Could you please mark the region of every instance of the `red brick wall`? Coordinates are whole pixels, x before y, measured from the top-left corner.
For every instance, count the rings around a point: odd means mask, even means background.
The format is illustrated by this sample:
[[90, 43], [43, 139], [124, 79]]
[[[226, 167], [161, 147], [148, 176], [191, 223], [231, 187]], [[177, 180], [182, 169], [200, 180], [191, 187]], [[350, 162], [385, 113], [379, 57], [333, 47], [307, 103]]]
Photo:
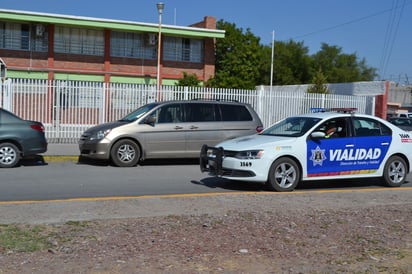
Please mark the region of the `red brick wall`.
[[[106, 47], [104, 56], [88, 56], [72, 54], [64, 54], [52, 52], [53, 47], [54, 25], [49, 25], [48, 31], [49, 35], [49, 52], [41, 53], [32, 52], [0, 49], [0, 54], [10, 70], [20, 70], [25, 71], [29, 70], [49, 72], [49, 80], [53, 80], [54, 72], [65, 73], [88, 74], [104, 75], [107, 82], [110, 81], [110, 75], [148, 77], [156, 79], [157, 71], [157, 60], [144, 60], [132, 58], [120, 58], [110, 57], [109, 51], [110, 45], [110, 30], [105, 31], [105, 42]], [[206, 38], [204, 45], [204, 63], [177, 62], [161, 61], [161, 79], [173, 79], [177, 80], [182, 78], [184, 72], [191, 74], [196, 74], [199, 80], [206, 81], [214, 76], [215, 68], [215, 58], [214, 53], [215, 39], [210, 38]], [[206, 16], [203, 21], [194, 24], [191, 26], [201, 28], [216, 29], [216, 19], [210, 16]]]

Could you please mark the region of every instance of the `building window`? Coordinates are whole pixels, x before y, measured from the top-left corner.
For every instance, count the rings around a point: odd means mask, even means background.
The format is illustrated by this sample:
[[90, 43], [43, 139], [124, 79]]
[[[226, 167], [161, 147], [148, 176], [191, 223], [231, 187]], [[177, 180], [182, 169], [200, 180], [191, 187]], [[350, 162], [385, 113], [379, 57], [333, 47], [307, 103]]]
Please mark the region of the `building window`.
[[203, 62], [203, 53], [204, 49], [203, 44], [203, 40], [197, 39], [193, 39], [173, 37], [164, 37], [164, 60], [172, 61], [176, 61], [195, 62], [199, 63]]
[[54, 48], [55, 52], [62, 53], [80, 54], [85, 55], [104, 56], [104, 30], [99, 30], [78, 28], [60, 27], [56, 27]]
[[147, 59], [157, 59], [157, 46], [157, 39], [156, 35], [151, 33], [149, 34], [136, 33], [126, 32], [122, 32], [112, 31], [111, 36], [111, 48], [110, 50], [111, 56], [120, 57], [125, 57]]
[[4, 49], [19, 50], [27, 50], [45, 52], [48, 50], [48, 35], [46, 26], [42, 25], [36, 25], [24, 24], [5, 22], [0, 22], [0, 48]]

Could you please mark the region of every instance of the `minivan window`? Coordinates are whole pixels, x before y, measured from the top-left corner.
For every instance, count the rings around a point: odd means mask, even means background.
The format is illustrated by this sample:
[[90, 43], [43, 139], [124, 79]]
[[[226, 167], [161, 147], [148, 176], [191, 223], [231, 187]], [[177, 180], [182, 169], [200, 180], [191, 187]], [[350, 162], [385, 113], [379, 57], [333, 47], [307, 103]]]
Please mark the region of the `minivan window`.
[[181, 104], [168, 104], [170, 105], [166, 105], [159, 108], [152, 114], [151, 115], [155, 117], [155, 121], [158, 123], [172, 123], [181, 122], [183, 121], [182, 117]]
[[158, 105], [158, 103], [152, 103], [143, 106], [128, 114], [126, 116], [119, 120], [119, 121], [130, 122], [136, 121], [138, 119], [143, 115]]
[[241, 105], [228, 105], [222, 104], [220, 106], [222, 114], [222, 120], [225, 121], [252, 121], [253, 119], [250, 113], [247, 109], [247, 108]]
[[191, 122], [202, 122], [219, 121], [221, 120], [216, 110], [216, 104], [215, 104], [189, 103], [191, 104], [186, 104], [186, 121]]

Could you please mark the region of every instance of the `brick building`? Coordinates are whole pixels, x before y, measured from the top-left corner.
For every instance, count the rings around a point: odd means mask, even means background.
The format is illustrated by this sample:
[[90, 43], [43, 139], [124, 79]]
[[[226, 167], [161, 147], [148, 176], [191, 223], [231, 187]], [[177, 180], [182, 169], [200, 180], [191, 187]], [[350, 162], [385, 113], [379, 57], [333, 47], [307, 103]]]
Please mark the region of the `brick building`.
[[[129, 83], [156, 84], [157, 72], [157, 56], [159, 25], [157, 24], [52, 14], [0, 9], [0, 58], [7, 65], [7, 78], [89, 81], [112, 83]], [[215, 60], [214, 51], [216, 39], [224, 37], [225, 31], [216, 29], [216, 18], [207, 16], [203, 20], [188, 27], [161, 24], [160, 83], [164, 85], [172, 85], [182, 77], [184, 72], [191, 74], [196, 74], [199, 80], [204, 82], [214, 76], [215, 68]]]

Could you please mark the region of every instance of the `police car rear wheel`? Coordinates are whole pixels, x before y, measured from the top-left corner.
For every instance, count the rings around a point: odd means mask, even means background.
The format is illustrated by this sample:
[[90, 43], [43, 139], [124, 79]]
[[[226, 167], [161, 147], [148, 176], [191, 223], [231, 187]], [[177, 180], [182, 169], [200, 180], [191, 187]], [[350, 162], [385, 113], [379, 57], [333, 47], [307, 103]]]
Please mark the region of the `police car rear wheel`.
[[383, 178], [387, 186], [394, 187], [398, 187], [402, 185], [405, 181], [407, 173], [406, 167], [407, 169], [406, 163], [401, 157], [397, 156], [391, 156], [393, 157], [389, 158], [385, 165]]
[[269, 175], [267, 185], [270, 189], [275, 191], [282, 192], [290, 191], [294, 190], [298, 183], [300, 179], [300, 170], [298, 166], [295, 161], [286, 157], [282, 157], [284, 158], [280, 158], [273, 163], [269, 171]]

